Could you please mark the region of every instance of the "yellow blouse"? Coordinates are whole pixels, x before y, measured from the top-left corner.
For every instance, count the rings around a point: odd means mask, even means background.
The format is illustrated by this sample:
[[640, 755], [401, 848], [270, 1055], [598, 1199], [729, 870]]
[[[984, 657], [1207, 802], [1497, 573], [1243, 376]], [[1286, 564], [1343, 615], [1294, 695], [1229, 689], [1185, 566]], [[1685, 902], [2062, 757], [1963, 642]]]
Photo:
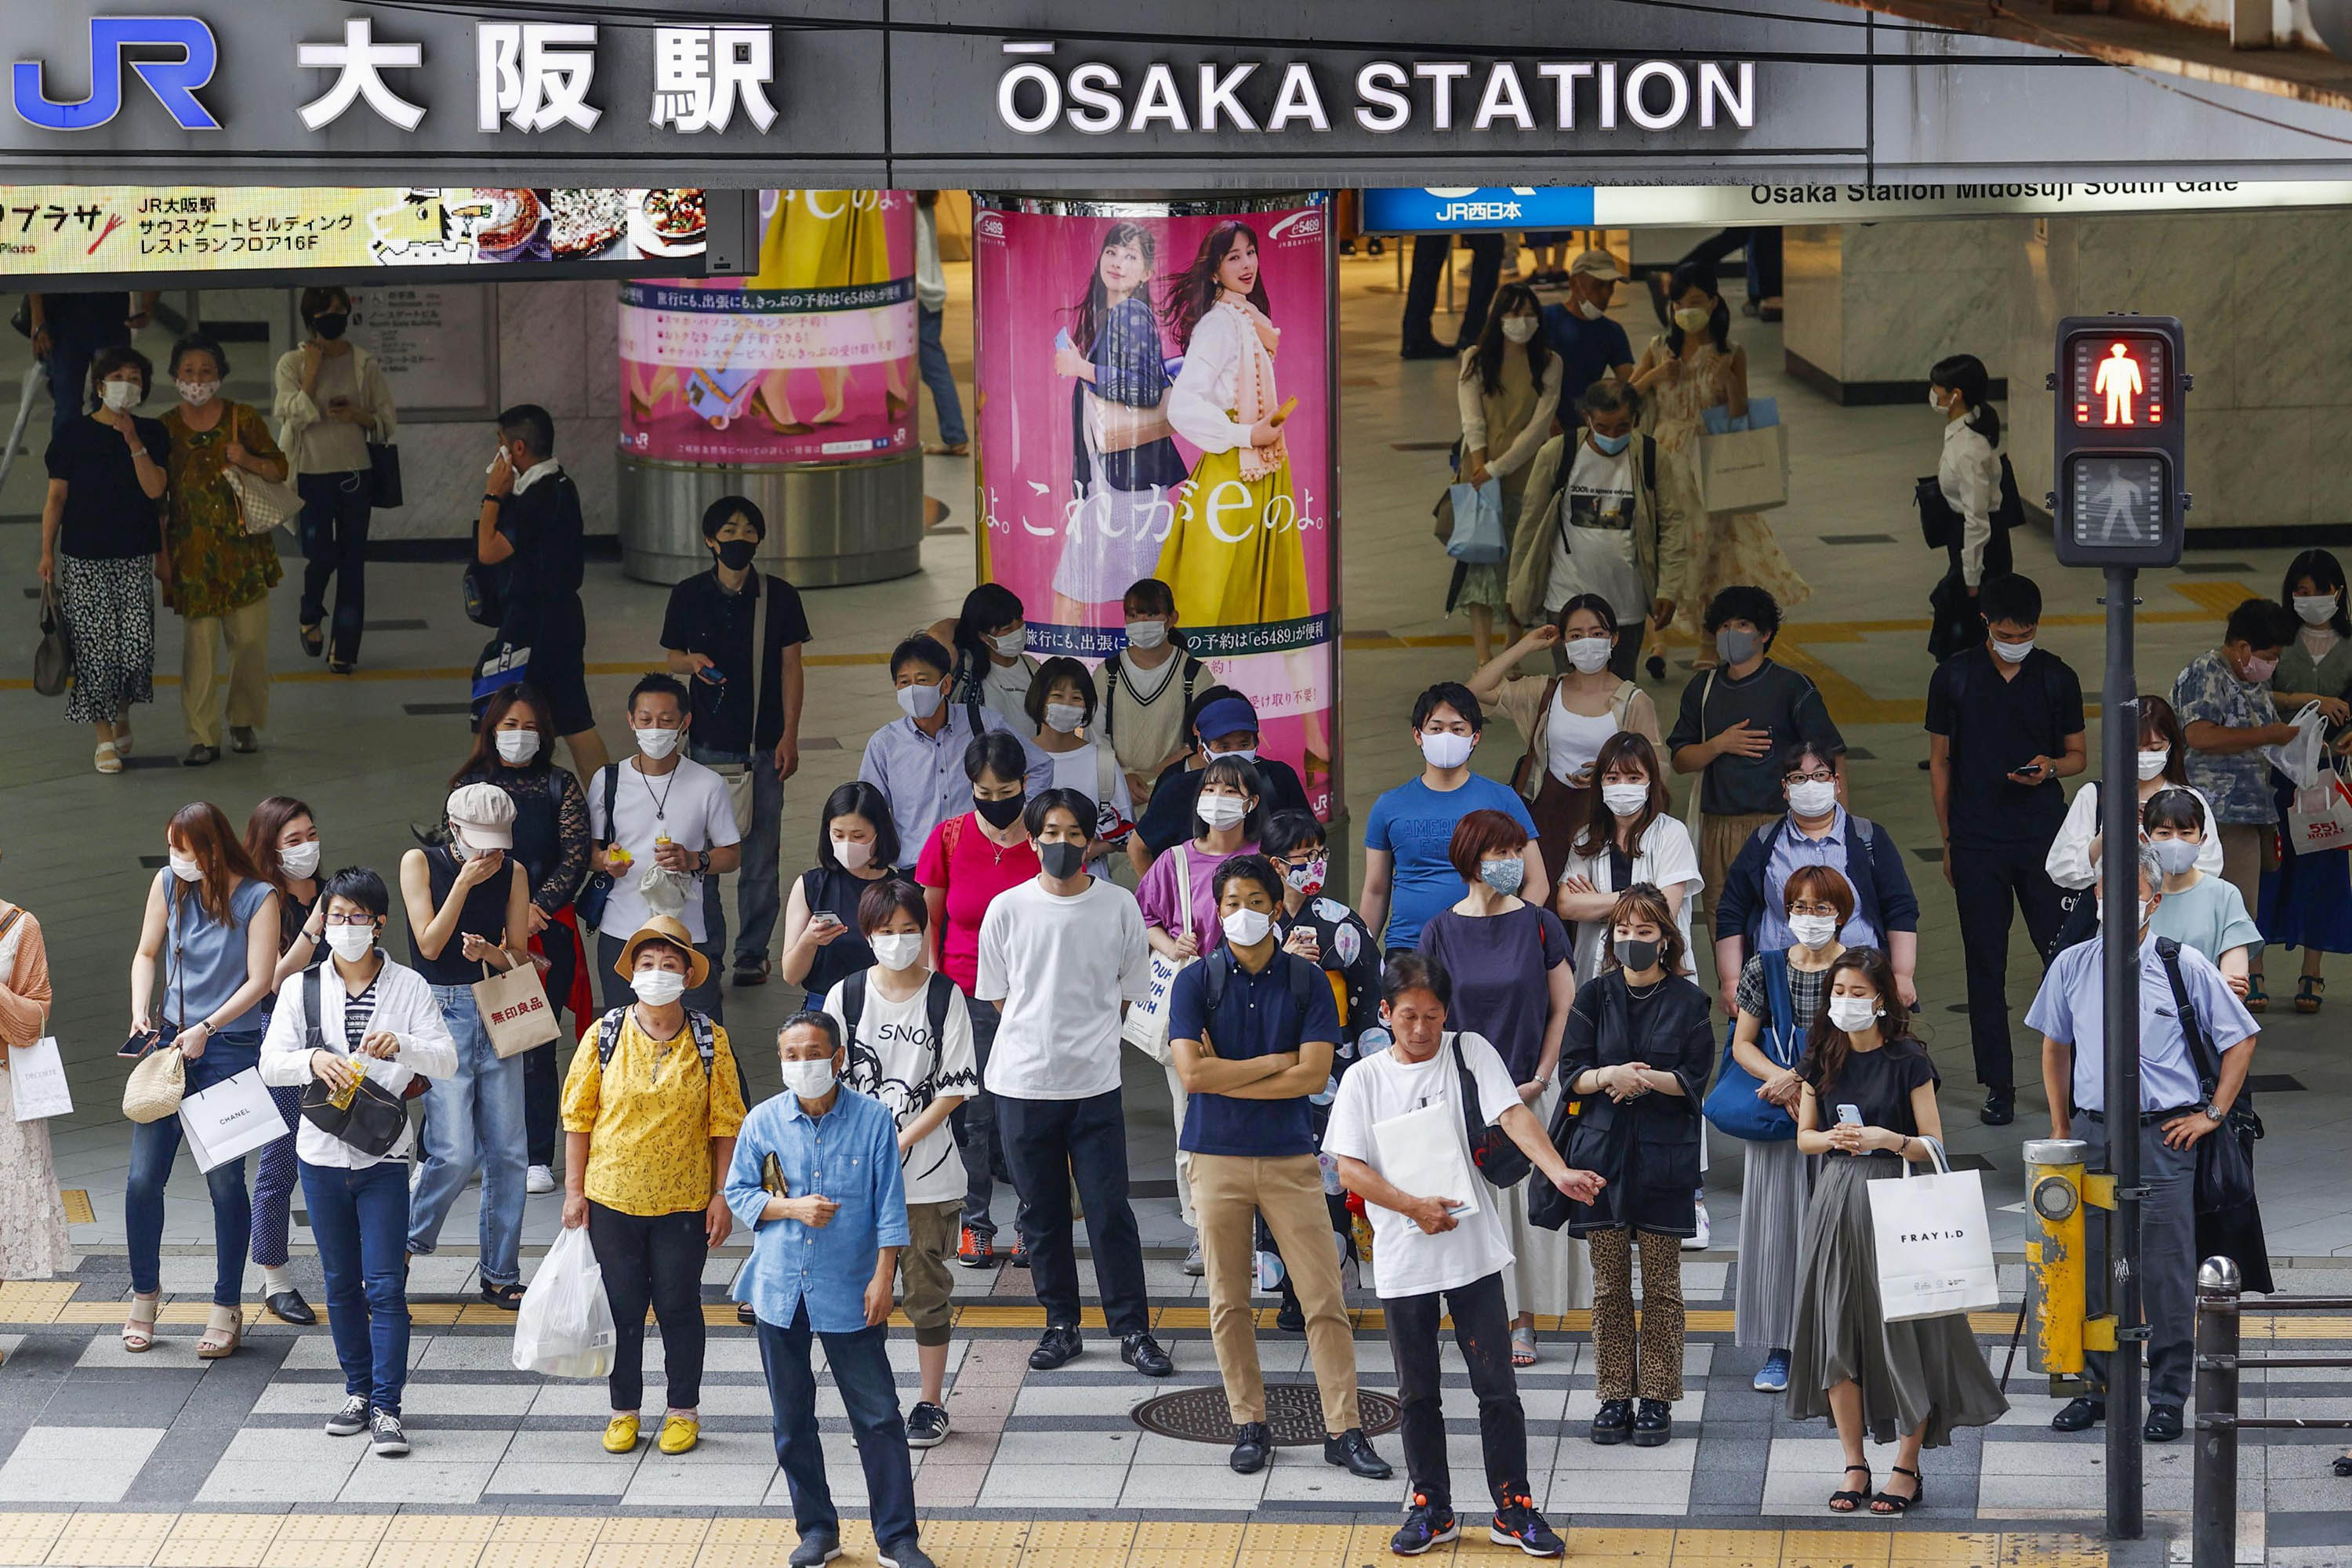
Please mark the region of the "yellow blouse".
[[689, 1030], [684, 1029], [673, 1039], [659, 1042], [644, 1034], [634, 1007], [628, 1008], [608, 1072], [599, 1066], [596, 1024], [583, 1035], [565, 1083], [561, 1116], [565, 1131], [588, 1133], [590, 1141], [583, 1191], [590, 1200], [623, 1213], [649, 1217], [707, 1207], [717, 1188], [709, 1141], [736, 1135], [746, 1115], [739, 1081], [724, 1026], [713, 1025], [715, 1057], [707, 1081]]

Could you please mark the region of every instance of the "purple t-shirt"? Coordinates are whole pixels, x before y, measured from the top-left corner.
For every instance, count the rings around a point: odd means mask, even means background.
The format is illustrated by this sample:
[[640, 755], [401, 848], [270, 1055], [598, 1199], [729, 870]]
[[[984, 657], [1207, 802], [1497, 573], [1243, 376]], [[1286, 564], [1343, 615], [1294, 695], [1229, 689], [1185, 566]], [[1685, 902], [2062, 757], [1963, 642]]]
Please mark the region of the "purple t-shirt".
[[[1158, 857], [1135, 889], [1138, 904], [1148, 927], [1157, 927], [1175, 938], [1186, 930], [1179, 891], [1178, 861], [1184, 863], [1192, 915], [1191, 925], [1200, 953], [1208, 953], [1223, 938], [1213, 886], [1215, 870], [1229, 857], [1205, 853], [1189, 840]], [[1246, 841], [1231, 853], [1234, 856], [1258, 853], [1257, 844]]]
[[1449, 908], [1429, 918], [1419, 937], [1419, 952], [1441, 963], [1452, 979], [1452, 998], [1446, 1021], [1448, 1028], [1479, 1034], [1490, 1041], [1517, 1083], [1532, 1081], [1539, 1060], [1549, 1008], [1549, 971], [1570, 961], [1570, 943], [1563, 924], [1551, 910], [1523, 902], [1518, 909], [1492, 917], [1465, 916]]

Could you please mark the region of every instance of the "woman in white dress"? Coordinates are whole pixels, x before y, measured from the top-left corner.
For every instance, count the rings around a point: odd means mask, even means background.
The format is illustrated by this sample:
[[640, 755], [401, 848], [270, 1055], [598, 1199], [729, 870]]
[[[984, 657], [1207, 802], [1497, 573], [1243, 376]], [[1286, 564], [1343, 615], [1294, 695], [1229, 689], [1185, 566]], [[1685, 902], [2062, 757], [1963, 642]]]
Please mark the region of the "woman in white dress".
[[1618, 733], [1602, 744], [1592, 766], [1599, 788], [1583, 834], [1568, 847], [1555, 900], [1557, 913], [1570, 925], [1577, 974], [1599, 973], [1618, 893], [1638, 883], [1653, 884], [1664, 895], [1688, 948], [1693, 900], [1703, 881], [1696, 854], [1685, 825], [1671, 814], [1667, 784], [1654, 745], [1644, 735], [1628, 731]]
[[1070, 657], [1055, 657], [1041, 663], [1025, 704], [1034, 732], [1028, 745], [1052, 763], [1052, 787], [1074, 788], [1096, 803], [1097, 810], [1093, 858], [1095, 874], [1107, 877], [1110, 854], [1116, 848], [1123, 864], [1125, 841], [1134, 824], [1134, 810], [1127, 778], [1109, 742], [1095, 737], [1098, 700], [1094, 679], [1083, 663]]
[[46, 1279], [69, 1265], [69, 1241], [45, 1120], [19, 1121], [15, 1117], [13, 1074], [7, 1070], [9, 1052], [33, 1044], [44, 1036], [52, 997], [44, 939], [37, 919], [19, 907], [0, 899], [0, 1279]]

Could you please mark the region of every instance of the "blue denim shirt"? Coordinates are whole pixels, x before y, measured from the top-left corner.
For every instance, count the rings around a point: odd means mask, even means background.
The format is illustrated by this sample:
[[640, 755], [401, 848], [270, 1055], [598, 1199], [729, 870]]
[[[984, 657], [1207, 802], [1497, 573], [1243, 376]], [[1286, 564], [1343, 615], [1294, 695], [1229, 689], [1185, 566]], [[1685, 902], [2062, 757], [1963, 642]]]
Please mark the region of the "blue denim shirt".
[[[752, 1109], [739, 1133], [724, 1191], [730, 1209], [754, 1238], [751, 1258], [736, 1280], [735, 1298], [749, 1304], [762, 1322], [790, 1326], [804, 1303], [814, 1332], [847, 1334], [866, 1328], [863, 1299], [882, 1247], [904, 1247], [910, 1241], [895, 1123], [890, 1111], [877, 1100], [844, 1087], [823, 1118], [810, 1118], [793, 1093], [781, 1093]], [[823, 1195], [840, 1205], [828, 1226], [814, 1227], [790, 1219], [760, 1220], [770, 1195], [761, 1185], [761, 1165], [773, 1153], [792, 1195]]]

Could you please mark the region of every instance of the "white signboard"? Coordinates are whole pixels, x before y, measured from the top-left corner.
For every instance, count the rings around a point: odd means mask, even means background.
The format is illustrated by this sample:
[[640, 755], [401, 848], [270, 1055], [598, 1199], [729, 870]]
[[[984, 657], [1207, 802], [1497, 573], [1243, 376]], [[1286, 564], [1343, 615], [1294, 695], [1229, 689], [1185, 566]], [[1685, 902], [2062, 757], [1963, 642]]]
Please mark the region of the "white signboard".
[[376, 356], [389, 382], [394, 402], [403, 422], [488, 419], [497, 415], [498, 353], [491, 284], [398, 283], [353, 289], [350, 337]]
[[1766, 184], [1602, 186], [1592, 189], [1592, 225], [1613, 228], [1661, 226], [1725, 226], [1869, 222], [1901, 218], [2108, 214], [2309, 207], [2352, 206], [2352, 182], [2289, 182], [2184, 181], [2180, 182], [1975, 182], [1877, 184], [1828, 182]]

